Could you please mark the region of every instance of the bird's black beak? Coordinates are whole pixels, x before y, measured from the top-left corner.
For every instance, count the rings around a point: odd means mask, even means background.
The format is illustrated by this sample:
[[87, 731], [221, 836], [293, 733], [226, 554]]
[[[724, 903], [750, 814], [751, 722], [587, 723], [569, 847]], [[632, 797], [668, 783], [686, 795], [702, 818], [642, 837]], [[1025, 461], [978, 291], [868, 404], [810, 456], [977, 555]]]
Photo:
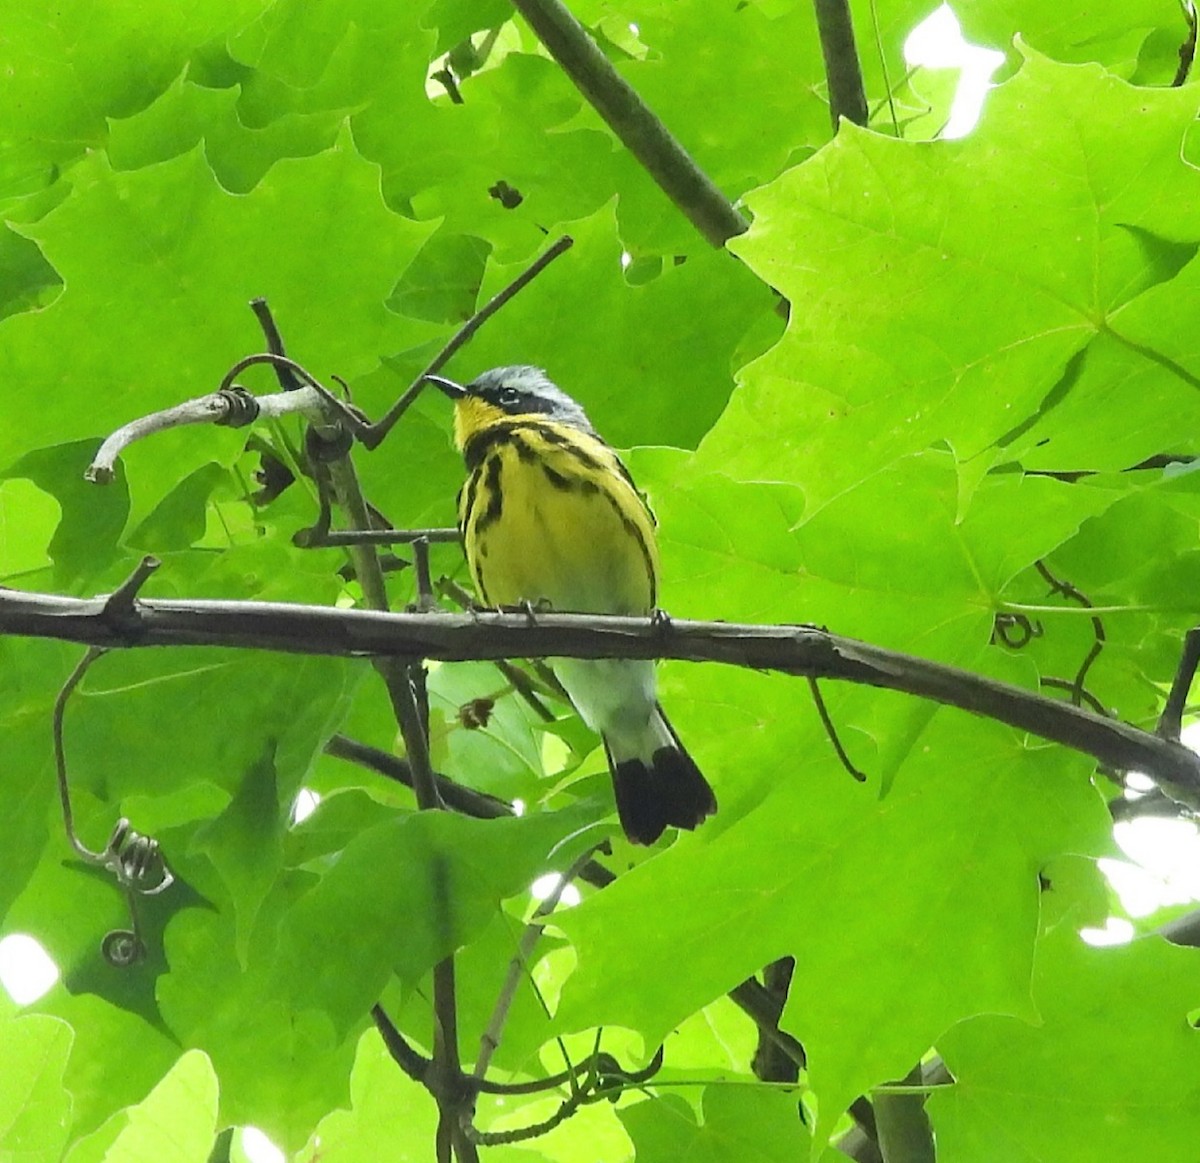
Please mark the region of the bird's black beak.
[[468, 394], [466, 388], [454, 381], [437, 375], [430, 374], [423, 377], [425, 381], [436, 385], [447, 396], [453, 400], [461, 399]]

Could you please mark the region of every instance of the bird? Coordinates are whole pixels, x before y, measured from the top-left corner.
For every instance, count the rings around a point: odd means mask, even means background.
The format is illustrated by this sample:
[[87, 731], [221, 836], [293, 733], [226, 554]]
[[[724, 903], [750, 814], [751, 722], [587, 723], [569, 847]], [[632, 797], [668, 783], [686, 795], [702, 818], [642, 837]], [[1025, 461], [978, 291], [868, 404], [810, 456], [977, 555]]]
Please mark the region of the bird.
[[[654, 517], [620, 458], [595, 430], [582, 407], [535, 366], [517, 365], [490, 369], [464, 385], [437, 375], [425, 376], [455, 402], [454, 437], [468, 473], [457, 499], [458, 522], [470, 571], [479, 599], [486, 607], [635, 616], [656, 615], [659, 563]], [[635, 844], [653, 845], [669, 825], [692, 831], [717, 810], [715, 795], [658, 704], [654, 663], [648, 660], [555, 658], [549, 663], [583, 720], [601, 736], [613, 782], [619, 818], [626, 837]]]

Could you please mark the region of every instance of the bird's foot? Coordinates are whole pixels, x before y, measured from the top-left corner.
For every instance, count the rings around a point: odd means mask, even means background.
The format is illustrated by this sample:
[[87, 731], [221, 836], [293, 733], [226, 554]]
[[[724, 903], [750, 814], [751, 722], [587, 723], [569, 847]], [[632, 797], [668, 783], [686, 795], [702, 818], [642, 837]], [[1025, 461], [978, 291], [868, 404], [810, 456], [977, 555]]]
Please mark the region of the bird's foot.
[[513, 605], [504, 606], [500, 607], [500, 611], [506, 613], [519, 613], [524, 614], [530, 626], [537, 625], [537, 615], [553, 611], [553, 607], [547, 598], [542, 597], [534, 601], [524, 599]]
[[525, 615], [530, 626], [537, 625], [537, 615], [550, 612], [554, 609], [548, 599], [543, 597], [534, 602], [525, 600], [520, 603], [520, 609]]

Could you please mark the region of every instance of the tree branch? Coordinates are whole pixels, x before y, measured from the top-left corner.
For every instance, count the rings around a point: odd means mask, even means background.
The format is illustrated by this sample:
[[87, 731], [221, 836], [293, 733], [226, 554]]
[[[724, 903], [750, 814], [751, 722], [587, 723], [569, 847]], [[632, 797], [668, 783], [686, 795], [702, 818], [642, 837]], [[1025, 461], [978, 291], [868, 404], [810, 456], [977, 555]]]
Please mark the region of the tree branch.
[[[883, 1090], [875, 1094], [874, 1103], [879, 1147], [884, 1163], [936, 1163], [933, 1135], [925, 1104], [926, 1095], [918, 1089], [911, 1093], [891, 1093]], [[919, 1088], [923, 1082], [921, 1063], [917, 1063], [903, 1081]]]
[[467, 320], [380, 420], [358, 433], [359, 439], [369, 450], [377, 447], [424, 389], [427, 377], [440, 371], [458, 351], [469, 341], [482, 325], [539, 275], [547, 266], [573, 246], [573, 239], [569, 236], [562, 236]]
[[[759, 1027], [762, 1038], [799, 1067], [806, 1065], [803, 1048], [795, 1038], [778, 1028], [783, 1001], [754, 979], [749, 979], [732, 989], [728, 996]], [[339, 735], [333, 735], [324, 749], [328, 754], [360, 764], [412, 787], [412, 772], [407, 760]], [[511, 807], [502, 801], [458, 784], [444, 775], [436, 774], [439, 790], [446, 805], [456, 811], [478, 818], [495, 818], [512, 815]], [[579, 877], [594, 887], [603, 888], [617, 880], [615, 874], [595, 860], [589, 860], [580, 868]], [[515, 1093], [544, 1089], [549, 1083], [547, 1079], [500, 1088], [479, 1082], [479, 1090]]]
[[1180, 87], [1186, 83], [1194, 61], [1197, 45], [1198, 16], [1194, 0], [1180, 0], [1188, 33], [1178, 51], [1178, 67], [1171, 83], [1171, 87]]
[[[83, 476], [92, 483], [107, 484], [114, 480], [116, 459], [130, 444], [174, 427], [204, 423], [236, 427], [246, 426], [259, 418], [299, 413], [310, 419], [319, 438], [339, 446], [337, 459], [342, 459], [354, 437], [370, 449], [377, 447], [424, 387], [426, 376], [439, 370], [470, 339], [481, 326], [573, 244], [572, 238], [563, 236], [551, 246], [461, 326], [446, 345], [381, 420], [372, 425], [355, 407], [337, 398], [298, 363], [286, 356], [281, 336], [265, 300], [255, 299], [250, 303], [267, 340], [269, 351], [245, 357], [229, 369], [215, 392], [133, 420], [106, 438]], [[274, 369], [283, 391], [258, 397], [233, 381], [244, 369], [266, 363]], [[348, 503], [361, 496], [355, 486], [342, 498]], [[371, 530], [371, 522], [363, 521], [356, 529]]]
[[1197, 668], [1200, 663], [1200, 629], [1194, 628], [1185, 635], [1184, 646], [1174, 679], [1156, 729], [1159, 736], [1176, 741], [1180, 739], [1183, 714]]
[[175, 427], [202, 423], [241, 427], [260, 417], [273, 417], [299, 412], [314, 420], [324, 415], [325, 404], [316, 390], [309, 387], [257, 397], [235, 386], [196, 398], [134, 420], [120, 428], [105, 439], [83, 476], [91, 483], [108, 484], [114, 478], [116, 458], [132, 443]]
[[[412, 788], [414, 784], [412, 768], [408, 760], [359, 742], [340, 734], [334, 734], [325, 745], [325, 753], [355, 763]], [[503, 818], [513, 815], [511, 806], [500, 799], [460, 785], [442, 774], [434, 773], [438, 794], [445, 805], [462, 814], [482, 819]]]
[[[421, 1080], [436, 1101], [439, 1115], [435, 1152], [439, 1163], [450, 1163], [452, 1153], [460, 1163], [477, 1163], [478, 1151], [461, 1131], [461, 1114], [466, 1103], [458, 1046], [456, 993], [453, 952], [433, 967], [433, 1056]], [[429, 757], [423, 659], [380, 655], [373, 662], [384, 682], [404, 741], [418, 805], [423, 811], [443, 808]], [[342, 410], [311, 425], [310, 455], [324, 467], [337, 502], [355, 528], [369, 529], [373, 521], [353, 463], [347, 454], [352, 444], [351, 413]], [[300, 394], [299, 382], [310, 381], [328, 411], [331, 400], [305, 371], [286, 357], [281, 337], [265, 301], [256, 300], [252, 306], [263, 330], [282, 386], [292, 397]], [[375, 546], [356, 542], [348, 547], [365, 604], [372, 611], [386, 615], [390, 604], [383, 570]], [[383, 1010], [372, 1011], [382, 1033], [387, 1030], [380, 1020]], [[257, 402], [249, 396], [250, 418], [257, 414]], [[402, 1056], [396, 1059], [406, 1071], [414, 1064]], [[388, 1048], [396, 1058], [399, 1044], [391, 1038]], [[232, 391], [230, 371], [221, 391]], [[449, 900], [439, 900], [440, 907], [448, 912]], [[136, 604], [124, 616], [137, 612]], [[442, 867], [435, 863], [435, 875]]]
[[848, 0], [814, 0], [819, 34], [830, 94], [830, 111], [835, 133], [841, 117], [864, 127], [868, 121], [868, 111]]
[[595, 849], [591, 848], [583, 854], [559, 877], [553, 890], [538, 906], [523, 932], [501, 988], [490, 1020], [482, 1038], [473, 1073], [476, 1084], [485, 1078], [493, 1055], [499, 1047], [507, 1017], [523, 975], [529, 974], [529, 963], [536, 945], [544, 930], [547, 919], [557, 906], [566, 887], [592, 863], [591, 857]]
[[1158, 931], [1160, 935], [1172, 944], [1195, 948], [1200, 947], [1200, 910], [1196, 910], [1178, 917], [1160, 927]]
[[381, 1005], [372, 1006], [371, 1016], [391, 1056], [409, 1078], [424, 1085], [431, 1063], [410, 1045], [388, 1016]]
[[559, 0], [512, 0], [513, 4], [576, 87], [680, 211], [713, 246], [722, 247], [727, 240], [749, 229], [746, 221], [615, 68], [577, 20]]
[[798, 1054], [789, 1053], [787, 1048], [781, 1046], [771, 1035], [778, 1032], [778, 1018], [787, 999], [795, 964], [794, 957], [783, 957], [769, 964], [763, 970], [762, 990], [779, 1006], [774, 1021], [768, 1025], [759, 1021], [759, 1041], [752, 1059], [751, 1068], [756, 1077], [766, 1082], [797, 1082], [800, 1068], [804, 1065], [802, 1048], [797, 1044]]
[[552, 656], [710, 661], [811, 677], [841, 680], [904, 692], [991, 718], [1090, 755], [1115, 770], [1142, 770], [1176, 801], [1200, 809], [1200, 756], [1175, 742], [1073, 705], [957, 668], [898, 653], [809, 626], [772, 626], [557, 614], [539, 615], [532, 624], [526, 614], [490, 613], [421, 615], [262, 602], [137, 599], [133, 617], [105, 618], [105, 598], [83, 599], [0, 589], [0, 633], [55, 639], [115, 648], [182, 645], [226, 646], [318, 655], [378, 656], [449, 661]]
[[[763, 1042], [773, 1046], [798, 1067], [805, 1066], [805, 1054], [799, 1042], [778, 1027], [783, 1005], [782, 998], [773, 994], [755, 979], [749, 979], [732, 989], [728, 996], [759, 1028]], [[340, 735], [333, 735], [324, 749], [330, 755], [360, 764], [412, 787], [412, 771], [408, 761]], [[512, 814], [511, 806], [496, 798], [463, 786], [443, 775], [435, 774], [442, 799], [450, 809], [478, 818], [498, 818]], [[585, 1067], [577, 1067], [559, 1076], [523, 1084], [497, 1085], [476, 1078], [475, 1084], [480, 1091], [491, 1093], [532, 1093], [565, 1083]], [[590, 859], [580, 867], [579, 878], [595, 887], [604, 888], [616, 880], [616, 875], [596, 861]], [[860, 1122], [870, 1111], [870, 1105], [860, 1098], [851, 1109]]]

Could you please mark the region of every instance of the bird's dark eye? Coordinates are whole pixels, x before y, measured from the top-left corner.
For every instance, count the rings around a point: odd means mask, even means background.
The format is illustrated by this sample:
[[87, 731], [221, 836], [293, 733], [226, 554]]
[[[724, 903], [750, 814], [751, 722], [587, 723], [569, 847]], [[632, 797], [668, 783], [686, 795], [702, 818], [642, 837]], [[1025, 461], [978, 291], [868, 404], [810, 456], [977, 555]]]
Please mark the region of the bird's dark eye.
[[521, 401], [521, 394], [517, 389], [510, 387], [504, 387], [499, 390], [496, 398], [499, 405], [505, 408], [516, 406]]

